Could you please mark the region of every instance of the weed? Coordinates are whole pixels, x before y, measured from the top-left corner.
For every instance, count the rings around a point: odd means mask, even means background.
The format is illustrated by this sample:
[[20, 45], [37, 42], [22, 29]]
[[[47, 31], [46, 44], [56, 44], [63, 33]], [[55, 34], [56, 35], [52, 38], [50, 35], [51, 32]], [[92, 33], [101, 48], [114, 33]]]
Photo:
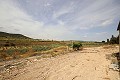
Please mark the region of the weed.
[[22, 54], [27, 53], [29, 50], [26, 48], [21, 48], [23, 49], [19, 49], [19, 52]]
[[9, 55], [13, 55], [15, 53], [15, 49], [8, 49], [7, 51], [6, 49], [6, 53]]
[[52, 49], [48, 46], [41, 46], [37, 45], [39, 46], [33, 46], [32, 48], [34, 52], [44, 51]]

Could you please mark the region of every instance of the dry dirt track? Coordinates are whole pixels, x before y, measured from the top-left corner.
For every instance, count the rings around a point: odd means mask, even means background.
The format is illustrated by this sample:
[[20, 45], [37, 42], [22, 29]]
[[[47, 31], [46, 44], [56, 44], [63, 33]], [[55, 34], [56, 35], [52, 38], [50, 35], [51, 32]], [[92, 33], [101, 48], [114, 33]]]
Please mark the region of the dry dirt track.
[[21, 69], [22, 73], [17, 75], [11, 80], [120, 80], [118, 79], [119, 75], [117, 71], [115, 71], [109, 70], [108, 66], [110, 65], [110, 61], [106, 59], [106, 54], [110, 54], [114, 52], [118, 52], [118, 47], [106, 49], [104, 49], [101, 47], [95, 47], [93, 48], [86, 48], [82, 51], [81, 51], [70, 53], [63, 55], [51, 58], [35, 59], [31, 59], [31, 61], [27, 63], [27, 66], [23, 69]]

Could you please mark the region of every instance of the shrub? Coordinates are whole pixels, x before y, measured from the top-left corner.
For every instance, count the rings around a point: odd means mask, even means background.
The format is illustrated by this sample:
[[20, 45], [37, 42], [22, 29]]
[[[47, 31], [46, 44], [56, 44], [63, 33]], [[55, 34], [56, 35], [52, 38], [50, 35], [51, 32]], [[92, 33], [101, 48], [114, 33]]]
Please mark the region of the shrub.
[[27, 48], [22, 48], [24, 49], [20, 49], [19, 52], [23, 54], [29, 51], [28, 50]]
[[15, 51], [14, 49], [9, 49], [5, 51], [7, 52], [6, 53], [9, 55], [13, 55]]
[[51, 48], [47, 46], [33, 46], [32, 48], [34, 52], [43, 51], [50, 50]]
[[81, 47], [82, 49], [82, 45], [79, 41], [79, 43], [73, 43], [73, 49], [76, 50], [80, 50]]

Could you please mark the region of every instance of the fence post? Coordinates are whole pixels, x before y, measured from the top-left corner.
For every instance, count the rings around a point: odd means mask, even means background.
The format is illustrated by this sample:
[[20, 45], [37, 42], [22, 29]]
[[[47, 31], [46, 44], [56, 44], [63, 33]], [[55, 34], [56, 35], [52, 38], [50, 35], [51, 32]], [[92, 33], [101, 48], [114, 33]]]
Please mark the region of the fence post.
[[119, 22], [117, 30], [119, 31], [119, 59], [120, 57], [120, 20]]

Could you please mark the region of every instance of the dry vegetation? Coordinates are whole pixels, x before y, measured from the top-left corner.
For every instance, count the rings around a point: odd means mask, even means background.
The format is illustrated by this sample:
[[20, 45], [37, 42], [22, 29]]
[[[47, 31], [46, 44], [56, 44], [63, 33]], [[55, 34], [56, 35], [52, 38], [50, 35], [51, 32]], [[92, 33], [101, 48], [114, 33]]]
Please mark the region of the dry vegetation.
[[0, 48], [0, 58], [1, 60], [0, 61], [5, 60], [16, 59], [28, 57], [36, 55], [36, 53], [41, 53], [43, 51], [47, 51], [57, 47], [63, 46], [67, 46], [66, 45], [57, 41], [34, 41], [33, 43], [33, 41], [29, 43], [29, 46], [24, 45], [24, 41], [23, 40], [22, 45], [18, 46], [17, 47], [15, 43], [15, 46], [4, 46]]
[[[112, 53], [114, 53], [118, 52], [118, 46], [114, 45], [115, 46], [107, 45], [109, 46], [93, 47], [88, 47], [83, 49], [82, 51], [68, 52], [68, 54], [66, 54], [62, 53], [67, 51], [65, 50], [69, 47], [63, 46], [59, 47], [49, 50], [45, 51], [37, 52], [36, 53], [38, 56], [31, 57], [18, 60], [9, 61], [1, 63], [2, 66], [0, 66], [0, 79], [5, 80], [118, 80], [119, 76], [118, 71], [114, 71], [111, 69], [109, 69], [110, 63], [112, 63], [111, 60], [111, 56], [109, 56], [109, 58], [106, 57], [106, 55], [112, 55]], [[65, 55], [57, 56], [55, 55], [60, 55], [58, 54], [63, 54]], [[42, 56], [39, 56], [40, 54]]]
[[[14, 39], [10, 40], [12, 39], [6, 40], [2, 39], [0, 43], [1, 47], [0, 48], [0, 61], [2, 61], [14, 59], [24, 58], [38, 55], [46, 55], [46, 54], [50, 56], [55, 56], [61, 54], [59, 53], [64, 54], [67, 52], [72, 51], [71, 49], [73, 45], [74, 44], [70, 41], [45, 41], [30, 39]], [[102, 43], [88, 42], [81, 42], [84, 48], [85, 47], [94, 47], [98, 46], [103, 45]], [[74, 41], [74, 43], [78, 43], [80, 41]], [[59, 51], [54, 49], [59, 48], [60, 48]]]

